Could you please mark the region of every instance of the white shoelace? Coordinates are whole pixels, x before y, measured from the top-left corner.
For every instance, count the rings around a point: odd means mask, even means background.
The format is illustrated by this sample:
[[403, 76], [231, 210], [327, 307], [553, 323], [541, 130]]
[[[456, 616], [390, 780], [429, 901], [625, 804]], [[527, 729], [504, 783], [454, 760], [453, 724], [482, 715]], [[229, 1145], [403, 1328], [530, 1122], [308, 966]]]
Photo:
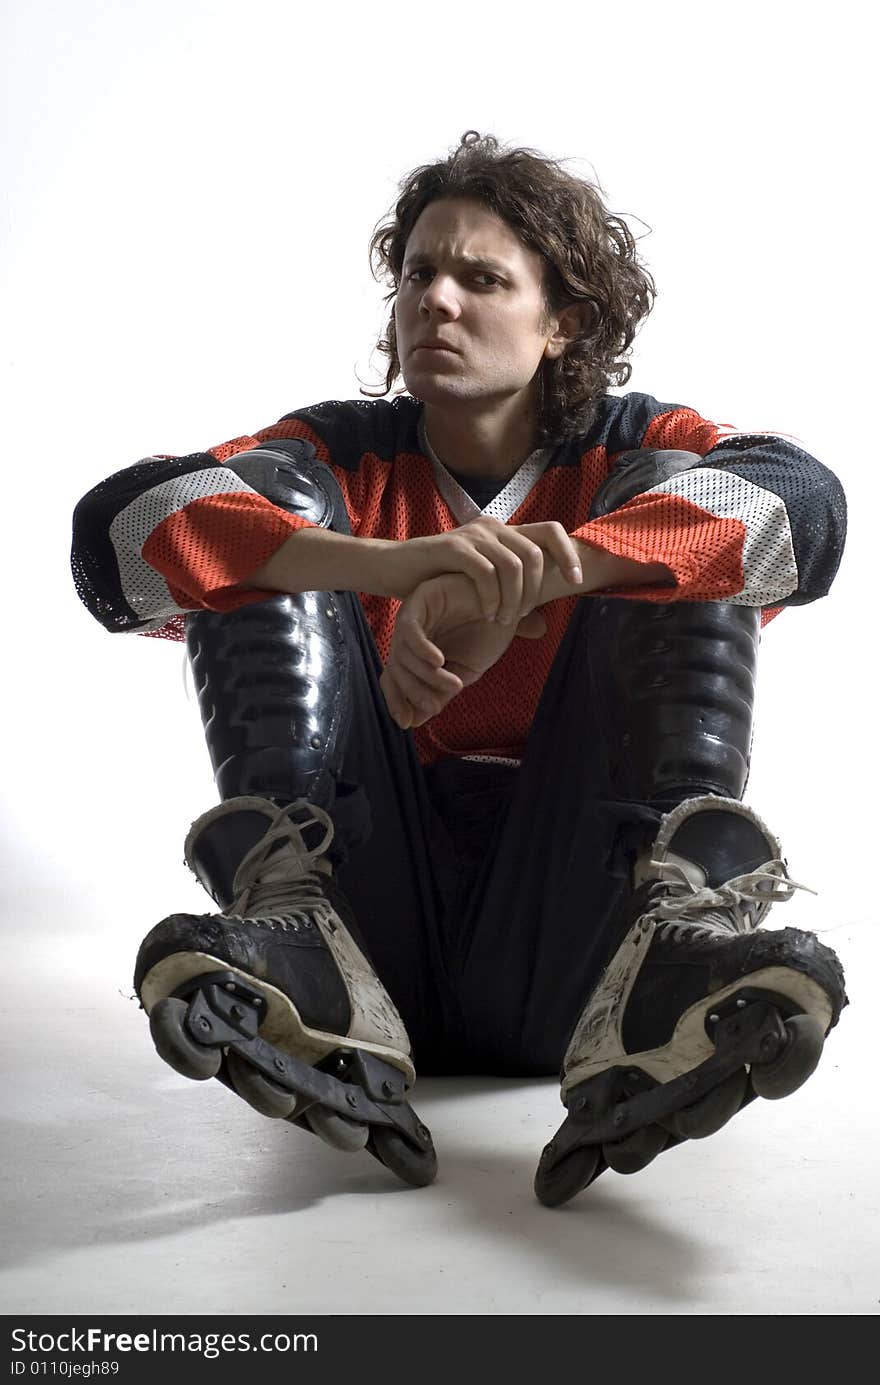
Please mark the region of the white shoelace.
[[[269, 916], [306, 921], [311, 906], [327, 903], [322, 889], [327, 876], [313, 867], [333, 840], [334, 827], [329, 815], [316, 806], [299, 799], [296, 803], [279, 808], [266, 833], [242, 859], [233, 879], [234, 902], [230, 911], [236, 915]], [[319, 825], [325, 828], [324, 836], [316, 848], [306, 848], [302, 833], [311, 825]], [[289, 816], [293, 810], [307, 810], [309, 816], [296, 822]], [[274, 851], [278, 842], [287, 842], [288, 850]]]
[[646, 915], [655, 920], [665, 936], [675, 941], [685, 930], [692, 936], [708, 936], [720, 930], [731, 934], [744, 933], [757, 928], [773, 902], [787, 902], [798, 889], [815, 895], [814, 890], [791, 879], [784, 862], [777, 859], [769, 862], [761, 869], [732, 879], [716, 889], [695, 886], [681, 867], [671, 862], [651, 862], [651, 866], [664, 873], [661, 883], [665, 890], [664, 897], [655, 901]]

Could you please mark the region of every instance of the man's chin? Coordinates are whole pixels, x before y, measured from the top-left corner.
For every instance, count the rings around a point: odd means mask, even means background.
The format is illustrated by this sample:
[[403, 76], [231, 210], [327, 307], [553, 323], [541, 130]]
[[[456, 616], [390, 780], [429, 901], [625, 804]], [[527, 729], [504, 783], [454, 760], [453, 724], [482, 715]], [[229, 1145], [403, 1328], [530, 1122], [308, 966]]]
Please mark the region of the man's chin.
[[404, 382], [409, 393], [414, 397], [425, 403], [436, 404], [449, 404], [471, 402], [479, 398], [480, 392], [473, 382], [461, 378], [453, 380], [420, 372], [403, 373]]

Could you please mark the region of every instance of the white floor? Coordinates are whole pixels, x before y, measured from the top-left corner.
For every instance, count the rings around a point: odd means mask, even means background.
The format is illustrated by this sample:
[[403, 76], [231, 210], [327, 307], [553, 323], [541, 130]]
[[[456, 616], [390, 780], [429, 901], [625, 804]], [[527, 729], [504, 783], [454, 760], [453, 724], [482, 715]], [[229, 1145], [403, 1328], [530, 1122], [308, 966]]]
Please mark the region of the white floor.
[[569, 1206], [550, 1212], [535, 1201], [531, 1185], [537, 1156], [563, 1114], [553, 1081], [421, 1080], [413, 1103], [432, 1130], [441, 1160], [438, 1180], [430, 1189], [408, 1190], [366, 1155], [340, 1155], [294, 1127], [258, 1117], [216, 1082], [197, 1084], [178, 1077], [155, 1056], [143, 1016], [125, 988], [130, 962], [125, 945], [104, 946], [100, 972], [86, 974], [83, 945], [44, 939], [4, 971], [4, 1237], [0, 1295], [6, 1314], [258, 1314], [876, 1314], [880, 1293], [873, 965], [878, 943], [858, 923], [827, 938], [845, 960], [852, 1003], [827, 1045], [819, 1070], [800, 1092], [780, 1103], [755, 1102], [720, 1135], [663, 1154], [650, 1168], [628, 1179], [609, 1172]]

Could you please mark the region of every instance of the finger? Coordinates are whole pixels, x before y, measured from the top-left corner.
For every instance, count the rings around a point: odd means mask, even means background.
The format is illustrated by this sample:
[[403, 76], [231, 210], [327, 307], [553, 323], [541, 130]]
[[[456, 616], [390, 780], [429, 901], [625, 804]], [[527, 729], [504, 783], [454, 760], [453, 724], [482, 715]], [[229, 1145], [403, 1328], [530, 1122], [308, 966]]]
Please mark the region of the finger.
[[540, 527], [547, 531], [545, 543], [547, 551], [565, 578], [574, 584], [578, 584], [583, 580], [581, 555], [574, 541], [557, 522], [541, 522]]
[[445, 667], [439, 668], [427, 665], [408, 646], [405, 642], [398, 642], [392, 649], [391, 660], [393, 667], [403, 667], [429, 687], [442, 694], [456, 695], [462, 688], [461, 680]]
[[508, 528], [501, 540], [520, 561], [522, 584], [520, 607], [514, 614], [513, 621], [517, 622], [536, 605], [539, 599], [544, 577], [545, 554], [541, 546], [513, 528]]
[[505, 537], [494, 537], [490, 547], [484, 550], [493, 563], [500, 592], [500, 598], [495, 619], [503, 625], [509, 625], [519, 618], [522, 605], [523, 581], [523, 566], [519, 556], [514, 552], [508, 542], [505, 533]]
[[455, 536], [455, 546], [453, 550], [455, 554], [456, 570], [469, 577], [474, 584], [484, 618], [488, 620], [496, 619], [501, 598], [501, 594], [495, 564], [474, 546], [476, 536], [463, 533], [470, 526], [462, 526]]
[[446, 659], [441, 649], [430, 640], [423, 626], [428, 617], [427, 613], [416, 607], [401, 610], [396, 621], [390, 654], [394, 655], [398, 649], [405, 646], [428, 667], [435, 669], [441, 669]]
[[380, 684], [389, 712], [396, 723], [403, 729], [408, 729], [411, 724], [411, 716], [412, 710], [406, 701], [389, 671], [385, 669], [380, 678]]
[[437, 671], [441, 670], [445, 662], [445, 657], [441, 649], [430, 640], [418, 621], [402, 616], [397, 621], [390, 649], [390, 657], [395, 657], [403, 648], [408, 651], [412, 659], [418, 660], [426, 670]]
[[437, 714], [451, 697], [445, 692], [441, 692], [436, 688], [426, 683], [395, 659], [391, 670], [395, 683], [405, 699], [411, 704], [416, 714], [423, 712], [429, 717]]
[[390, 713], [394, 721], [404, 730], [411, 729], [414, 710], [402, 695], [391, 672], [386, 668], [380, 676], [380, 686]]
[[494, 621], [498, 616], [503, 597], [502, 587], [496, 565], [487, 557], [480, 559], [480, 555], [475, 553], [471, 565], [471, 569], [466, 575], [470, 576], [474, 583], [483, 615], [488, 621]]

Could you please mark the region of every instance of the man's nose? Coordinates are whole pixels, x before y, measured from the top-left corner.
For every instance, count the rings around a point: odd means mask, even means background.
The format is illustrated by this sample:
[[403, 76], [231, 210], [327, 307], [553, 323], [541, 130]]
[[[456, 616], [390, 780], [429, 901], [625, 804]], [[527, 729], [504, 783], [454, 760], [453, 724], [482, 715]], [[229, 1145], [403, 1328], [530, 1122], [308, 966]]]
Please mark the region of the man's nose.
[[452, 277], [437, 274], [425, 288], [420, 301], [420, 309], [429, 313], [438, 311], [454, 317], [458, 310], [457, 296], [455, 292], [455, 286]]

